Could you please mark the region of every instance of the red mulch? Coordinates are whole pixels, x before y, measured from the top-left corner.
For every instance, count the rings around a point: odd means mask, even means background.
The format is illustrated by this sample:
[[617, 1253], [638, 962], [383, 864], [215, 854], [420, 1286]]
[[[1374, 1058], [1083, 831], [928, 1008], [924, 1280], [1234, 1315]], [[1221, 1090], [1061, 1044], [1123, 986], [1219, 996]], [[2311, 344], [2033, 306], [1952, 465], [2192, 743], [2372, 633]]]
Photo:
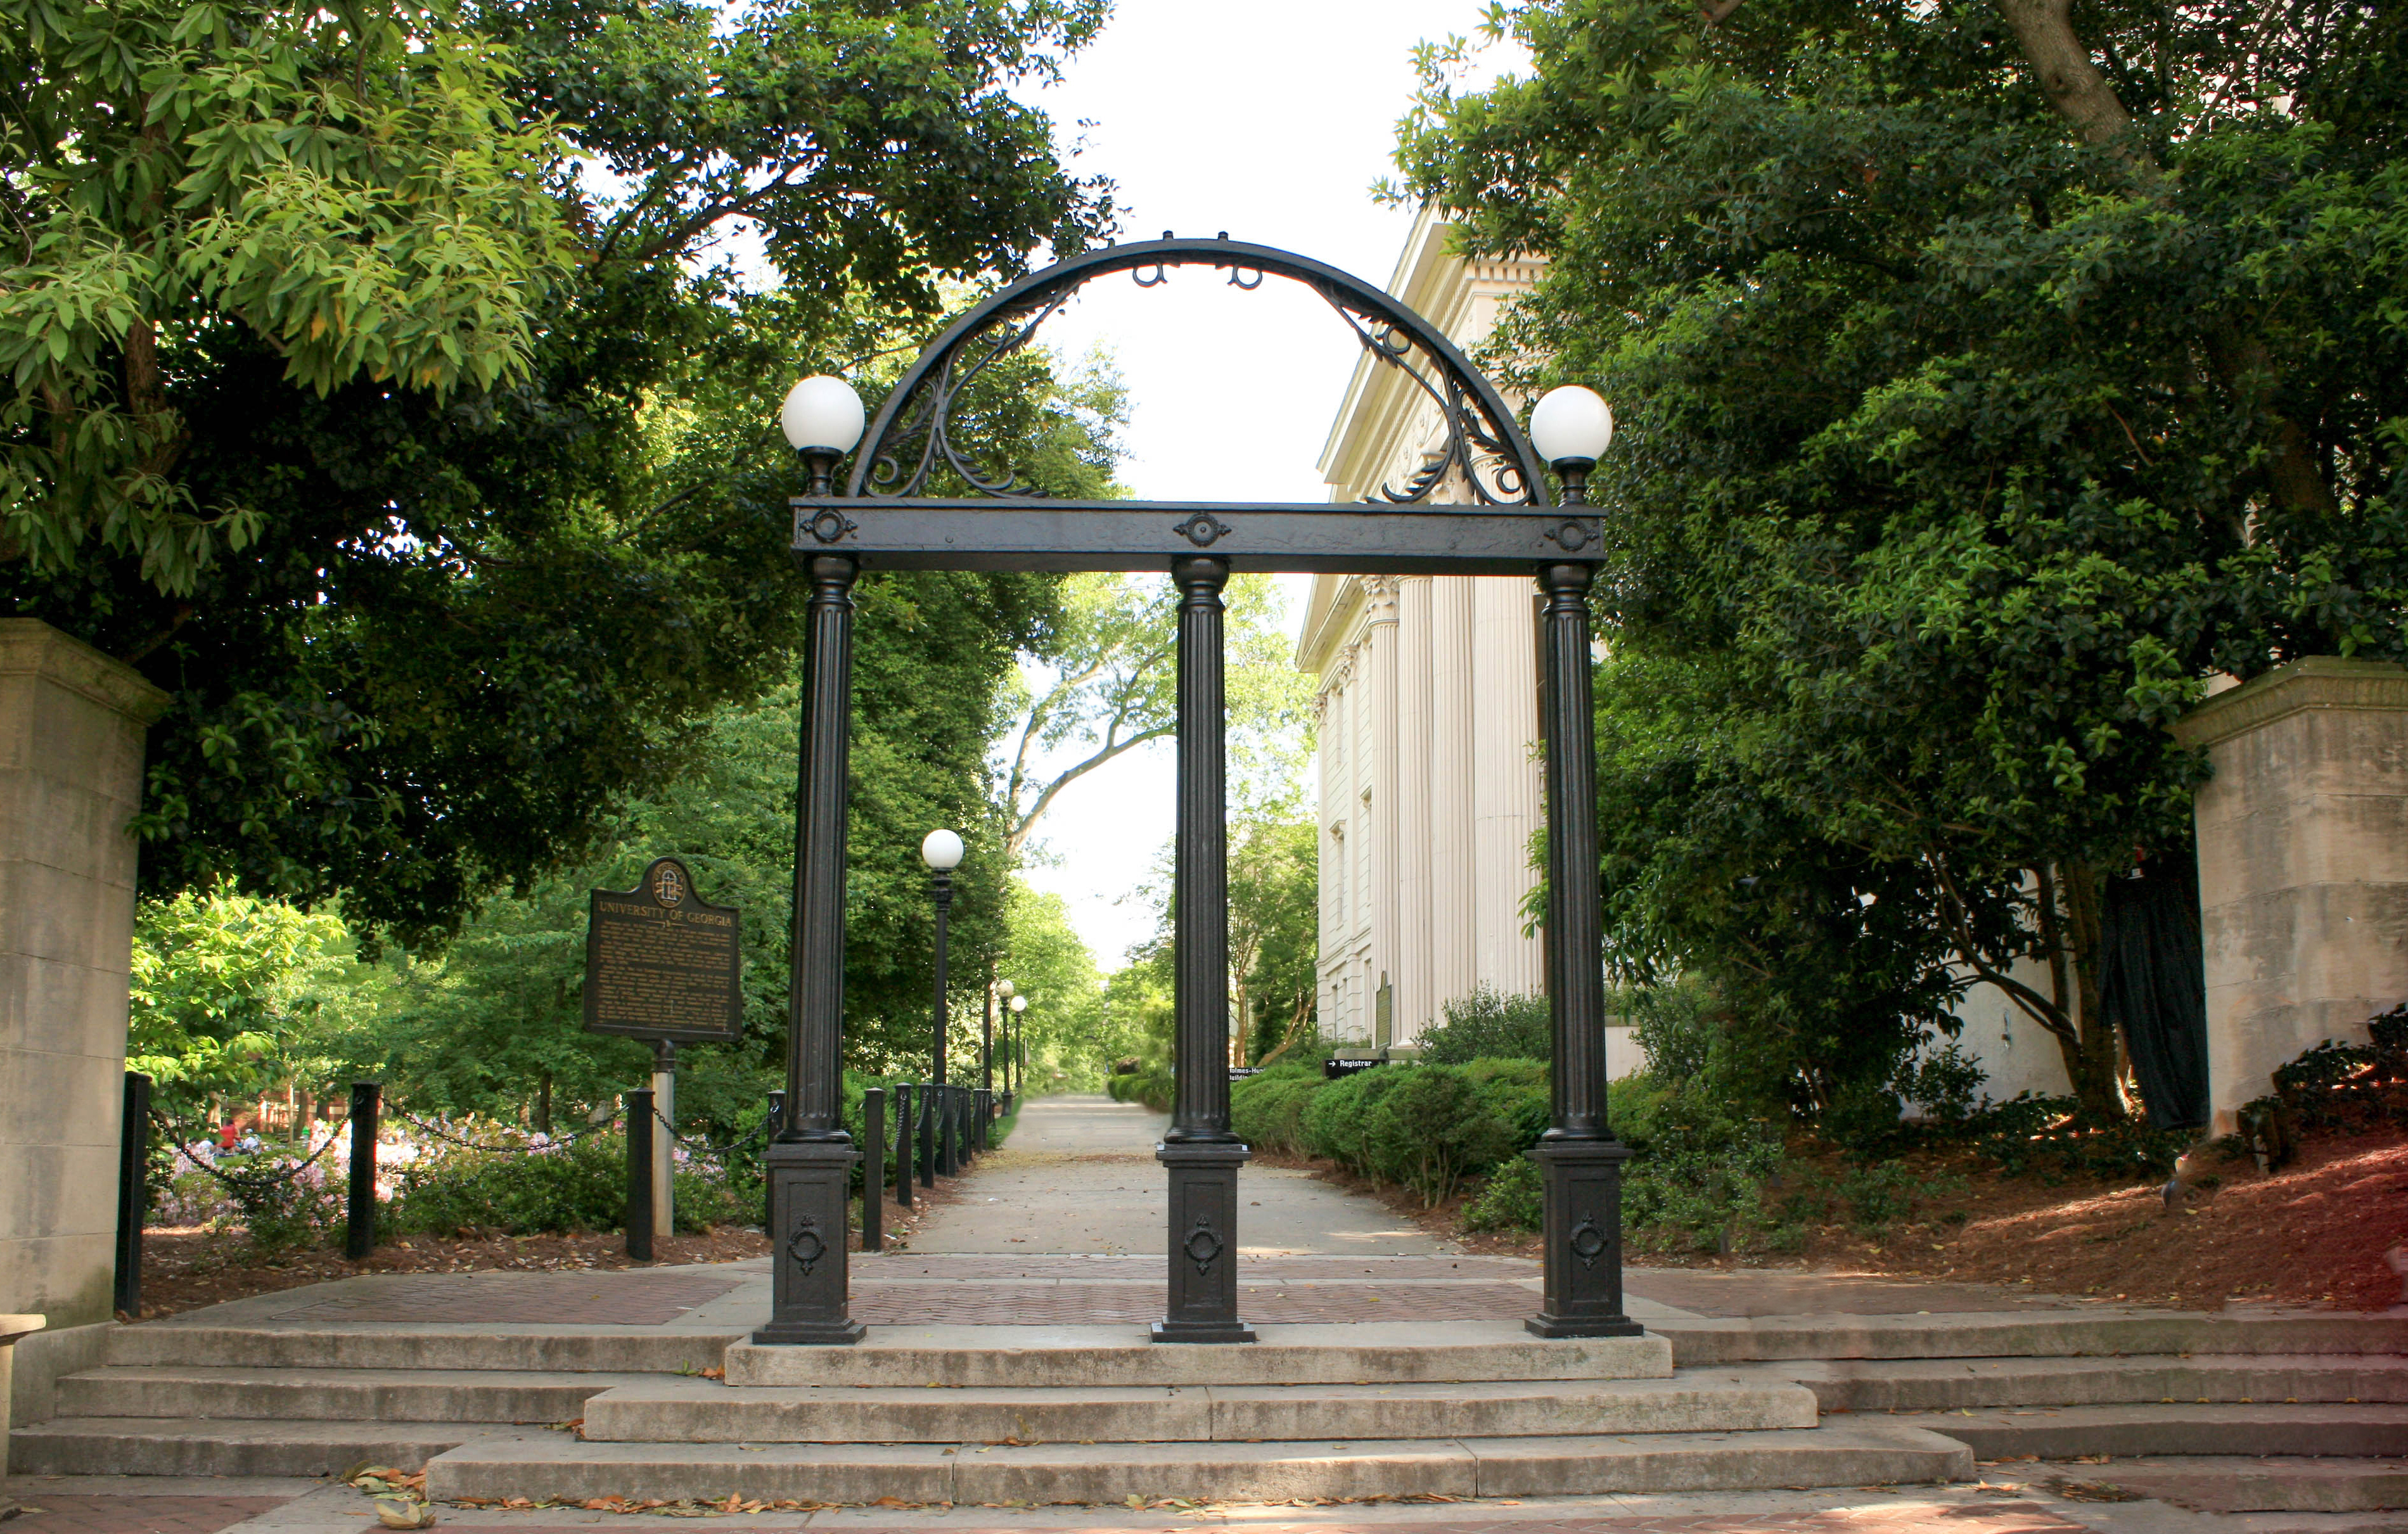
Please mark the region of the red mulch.
[[[2262, 1177], [2251, 1163], [2201, 1156], [2214, 1187], [2196, 1187], [2171, 1211], [2157, 1185], [2050, 1184], [2039, 1176], [2006, 1177], [1992, 1164], [1962, 1153], [1915, 1153], [1900, 1158], [1917, 1178], [1954, 1173], [1971, 1184], [1964, 1196], [1923, 1204], [1913, 1217], [1870, 1235], [1842, 1224], [1810, 1226], [1803, 1249], [1784, 1258], [1632, 1252], [1634, 1265], [1722, 1269], [1773, 1267], [1961, 1282], [2028, 1284], [2032, 1290], [2196, 1310], [2233, 1303], [2298, 1305], [2375, 1312], [2403, 1301], [2403, 1281], [2384, 1262], [2386, 1250], [2408, 1241], [2408, 1132], [2387, 1129], [2305, 1138], [2292, 1165]], [[1460, 1198], [1428, 1211], [1409, 1192], [1367, 1183], [1326, 1163], [1265, 1157], [1268, 1163], [1309, 1168], [1326, 1181], [1369, 1196], [1473, 1253], [1540, 1256], [1538, 1240], [1521, 1233], [1459, 1234]], [[1957, 1211], [1967, 1217], [1953, 1226], [1939, 1217]]]

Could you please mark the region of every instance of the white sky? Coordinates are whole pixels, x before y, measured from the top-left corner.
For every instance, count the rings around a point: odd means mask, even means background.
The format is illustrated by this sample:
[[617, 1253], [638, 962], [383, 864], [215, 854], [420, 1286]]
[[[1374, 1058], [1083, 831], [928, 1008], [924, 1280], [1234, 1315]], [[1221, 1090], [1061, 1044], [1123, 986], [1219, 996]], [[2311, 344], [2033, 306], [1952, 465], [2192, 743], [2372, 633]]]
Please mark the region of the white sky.
[[[1096, 44], [1070, 63], [1063, 85], [1028, 95], [1054, 118], [1062, 142], [1085, 145], [1073, 168], [1117, 181], [1125, 239], [1214, 235], [1291, 249], [1384, 286], [1412, 221], [1408, 210], [1376, 205], [1369, 188], [1392, 171], [1393, 132], [1415, 84], [1410, 54], [1416, 41], [1474, 31], [1479, 0], [1221, 0], [1213, 6], [1121, 0]], [[1189, 268], [1145, 291], [1125, 277], [1100, 280], [1039, 335], [1073, 358], [1100, 344], [1113, 355], [1133, 400], [1125, 480], [1141, 499], [1326, 499], [1316, 465], [1358, 350], [1351, 332], [1308, 289], [1273, 280], [1246, 294], [1208, 269]], [[1039, 844], [1056, 861], [1026, 869], [1031, 884], [1064, 896], [1078, 931], [1108, 970], [1152, 931], [1152, 912], [1123, 897], [1143, 882], [1172, 830], [1173, 753], [1167, 741], [1124, 757], [1066, 790], [1040, 828]], [[1309, 577], [1285, 577], [1291, 634], [1299, 623]]]

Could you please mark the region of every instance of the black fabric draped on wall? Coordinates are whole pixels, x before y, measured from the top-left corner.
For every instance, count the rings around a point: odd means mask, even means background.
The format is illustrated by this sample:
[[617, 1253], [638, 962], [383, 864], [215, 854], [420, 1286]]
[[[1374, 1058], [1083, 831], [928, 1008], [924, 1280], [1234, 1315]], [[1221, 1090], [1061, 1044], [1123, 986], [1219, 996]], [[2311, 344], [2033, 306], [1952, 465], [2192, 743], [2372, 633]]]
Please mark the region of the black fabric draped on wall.
[[2121, 1029], [2151, 1125], [2159, 1128], [2203, 1127], [2210, 1118], [2203, 963], [2196, 859], [2187, 848], [2145, 862], [2138, 878], [2112, 878], [2107, 882], [2102, 937], [2101, 1004], [2107, 1022]]

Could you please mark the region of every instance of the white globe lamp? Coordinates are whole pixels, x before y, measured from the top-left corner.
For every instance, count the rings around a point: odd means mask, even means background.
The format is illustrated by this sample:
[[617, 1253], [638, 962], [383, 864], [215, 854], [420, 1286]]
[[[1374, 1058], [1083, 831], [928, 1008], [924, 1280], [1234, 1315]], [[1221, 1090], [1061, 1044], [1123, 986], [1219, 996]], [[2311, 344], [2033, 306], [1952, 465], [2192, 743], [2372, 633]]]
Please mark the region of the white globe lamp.
[[858, 442], [866, 424], [866, 409], [858, 394], [843, 379], [820, 374], [799, 381], [787, 393], [780, 413], [781, 427], [789, 443], [800, 453], [841, 457]]
[[941, 828], [929, 832], [921, 845], [921, 854], [924, 864], [936, 872], [949, 872], [959, 865], [964, 855], [964, 844], [959, 835], [949, 829]]

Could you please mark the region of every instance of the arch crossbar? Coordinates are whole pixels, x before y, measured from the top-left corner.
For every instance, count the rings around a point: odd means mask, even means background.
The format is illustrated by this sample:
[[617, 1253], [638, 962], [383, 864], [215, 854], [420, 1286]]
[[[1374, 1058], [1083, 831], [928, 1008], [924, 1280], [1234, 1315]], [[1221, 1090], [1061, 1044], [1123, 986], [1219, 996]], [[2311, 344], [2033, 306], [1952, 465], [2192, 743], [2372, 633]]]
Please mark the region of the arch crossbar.
[[1405, 484], [1382, 488], [1381, 505], [1422, 505], [1453, 480], [1482, 506], [1548, 506], [1537, 456], [1500, 394], [1445, 336], [1411, 308], [1339, 268], [1276, 248], [1230, 240], [1167, 237], [1083, 252], [1030, 275], [995, 294], [957, 321], [925, 349], [889, 396], [869, 427], [846, 485], [849, 497], [920, 497], [935, 475], [946, 470], [980, 496], [1029, 497], [1036, 492], [1009, 476], [981, 469], [952, 437], [953, 406], [994, 364], [1024, 348], [1050, 318], [1098, 278], [1128, 271], [1142, 287], [1160, 286], [1173, 268], [1201, 266], [1226, 272], [1228, 284], [1249, 292], [1272, 276], [1300, 283], [1325, 300], [1372, 359], [1405, 375], [1438, 411], [1446, 430], [1445, 442]]

